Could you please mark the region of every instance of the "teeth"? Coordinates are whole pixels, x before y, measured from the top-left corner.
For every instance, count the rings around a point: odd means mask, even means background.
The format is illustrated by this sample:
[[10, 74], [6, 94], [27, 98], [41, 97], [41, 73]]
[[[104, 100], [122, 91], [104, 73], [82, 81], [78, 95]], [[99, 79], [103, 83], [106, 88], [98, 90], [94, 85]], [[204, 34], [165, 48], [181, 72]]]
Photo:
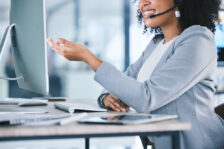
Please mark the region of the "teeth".
[[153, 14], [157, 11], [154, 10], [152, 10], [144, 12], [144, 15]]

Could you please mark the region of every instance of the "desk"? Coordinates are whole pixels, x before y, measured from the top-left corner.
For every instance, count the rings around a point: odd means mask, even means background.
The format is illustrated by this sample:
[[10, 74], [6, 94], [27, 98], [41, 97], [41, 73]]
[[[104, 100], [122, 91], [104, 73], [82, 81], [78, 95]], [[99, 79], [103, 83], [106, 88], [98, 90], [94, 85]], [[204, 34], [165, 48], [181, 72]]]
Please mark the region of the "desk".
[[[176, 120], [168, 120], [166, 121], [156, 122], [152, 123], [136, 125], [100, 125], [96, 124], [92, 125], [90, 124], [86, 124], [72, 123], [67, 125], [61, 126], [18, 126], [0, 127], [0, 141], [28, 140], [52, 139], [78, 138], [85, 138], [85, 145], [86, 149], [89, 149], [89, 139], [92, 137], [105, 137], [128, 136], [158, 136], [167, 135], [172, 137], [173, 148], [178, 149], [179, 147], [179, 135], [180, 131], [190, 130], [190, 124], [185, 122], [181, 122]], [[51, 113], [57, 113], [59, 114], [64, 112], [54, 108], [52, 102], [47, 106], [39, 107], [47, 110]], [[10, 105], [4, 105], [4, 107], [8, 106]], [[96, 113], [92, 113], [93, 115]]]

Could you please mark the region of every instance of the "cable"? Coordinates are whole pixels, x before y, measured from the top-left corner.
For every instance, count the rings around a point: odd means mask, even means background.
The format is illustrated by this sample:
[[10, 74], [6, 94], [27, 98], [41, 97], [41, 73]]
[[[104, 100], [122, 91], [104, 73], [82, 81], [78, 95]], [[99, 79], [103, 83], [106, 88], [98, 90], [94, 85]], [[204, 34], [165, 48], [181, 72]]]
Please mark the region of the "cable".
[[1, 77], [0, 75], [0, 79], [10, 81], [14, 81], [18, 80], [23, 79], [23, 76], [15, 77], [17, 78], [13, 78]]

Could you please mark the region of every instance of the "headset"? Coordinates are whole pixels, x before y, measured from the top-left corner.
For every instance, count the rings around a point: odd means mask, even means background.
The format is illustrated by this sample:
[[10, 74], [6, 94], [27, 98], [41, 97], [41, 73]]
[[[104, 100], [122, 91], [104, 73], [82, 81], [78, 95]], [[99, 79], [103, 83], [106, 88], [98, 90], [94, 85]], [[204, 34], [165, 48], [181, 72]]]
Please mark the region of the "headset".
[[[154, 18], [161, 15], [165, 14], [169, 12], [182, 5], [183, 5], [183, 0], [174, 0], [174, 6], [171, 8], [161, 13], [154, 15], [150, 16], [150, 18]], [[175, 11], [176, 17], [180, 17], [180, 13], [178, 10], [176, 13]]]
[[174, 0], [174, 3], [176, 7], [178, 7], [182, 5], [183, 5], [183, 0]]

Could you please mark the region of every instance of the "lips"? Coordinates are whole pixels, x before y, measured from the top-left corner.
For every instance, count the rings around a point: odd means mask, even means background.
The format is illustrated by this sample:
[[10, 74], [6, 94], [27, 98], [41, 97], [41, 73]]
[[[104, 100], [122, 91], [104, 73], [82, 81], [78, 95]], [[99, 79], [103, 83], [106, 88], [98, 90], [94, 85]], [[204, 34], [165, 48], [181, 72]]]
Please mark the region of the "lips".
[[144, 10], [142, 14], [143, 14], [144, 18], [149, 18], [151, 16], [156, 14], [156, 10], [155, 9], [152, 9], [148, 10]]

